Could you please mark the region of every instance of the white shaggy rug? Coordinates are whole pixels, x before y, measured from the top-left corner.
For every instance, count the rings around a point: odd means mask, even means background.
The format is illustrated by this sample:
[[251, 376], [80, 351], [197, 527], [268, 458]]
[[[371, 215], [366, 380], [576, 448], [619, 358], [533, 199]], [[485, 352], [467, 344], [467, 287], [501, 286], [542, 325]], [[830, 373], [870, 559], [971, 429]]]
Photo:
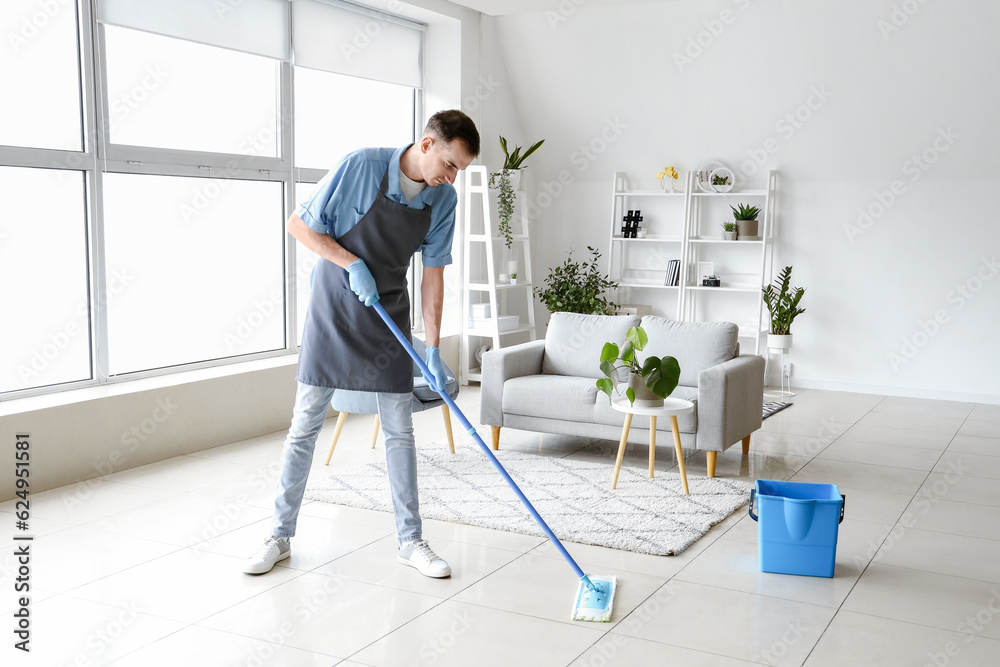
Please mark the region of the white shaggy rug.
[[[622, 467], [616, 491], [610, 489], [614, 466], [604, 462], [577, 461], [502, 450], [495, 453], [498, 459], [560, 540], [656, 555], [677, 555], [747, 502], [752, 484], [743, 481], [688, 474], [690, 496], [682, 493], [679, 474], [657, 472], [655, 479], [649, 479], [647, 468]], [[422, 446], [417, 449], [421, 517], [544, 537], [544, 533], [475, 443], [468, 441], [453, 454], [441, 446]], [[385, 464], [383, 460], [309, 480], [305, 498], [381, 511], [392, 512]]]

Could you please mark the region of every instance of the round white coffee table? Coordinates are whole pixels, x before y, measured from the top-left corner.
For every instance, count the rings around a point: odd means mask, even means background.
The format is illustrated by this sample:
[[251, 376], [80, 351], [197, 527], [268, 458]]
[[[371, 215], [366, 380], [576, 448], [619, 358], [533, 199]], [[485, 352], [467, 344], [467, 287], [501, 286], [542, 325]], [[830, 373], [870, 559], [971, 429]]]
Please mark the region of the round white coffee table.
[[619, 473], [624, 454], [633, 415], [648, 416], [650, 420], [649, 439], [649, 477], [654, 478], [656, 422], [658, 416], [669, 416], [680, 475], [682, 480], [682, 487], [685, 494], [689, 493], [684, 460], [678, 428], [677, 415], [689, 413], [694, 410], [694, 404], [687, 400], [669, 397], [665, 399], [662, 407], [648, 407], [636, 405], [631, 405], [627, 397], [622, 396], [612, 399], [611, 406], [614, 410], [625, 413], [625, 418], [615, 466], [613, 480], [611, 488], [616, 489]]

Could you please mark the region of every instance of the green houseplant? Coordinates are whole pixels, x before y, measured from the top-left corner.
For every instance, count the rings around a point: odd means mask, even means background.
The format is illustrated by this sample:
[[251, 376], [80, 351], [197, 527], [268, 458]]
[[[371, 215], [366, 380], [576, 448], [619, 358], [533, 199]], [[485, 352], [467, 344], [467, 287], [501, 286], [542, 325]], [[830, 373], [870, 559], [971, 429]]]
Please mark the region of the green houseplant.
[[604, 345], [600, 360], [600, 369], [606, 376], [597, 380], [597, 386], [611, 398], [619, 370], [631, 371], [630, 383], [625, 394], [633, 406], [638, 400], [640, 406], [658, 407], [663, 405], [663, 399], [670, 395], [679, 382], [680, 368], [676, 358], [669, 356], [660, 357], [650, 356], [640, 363], [636, 353], [643, 350], [648, 342], [648, 337], [642, 327], [631, 327], [627, 332], [625, 341], [621, 349], [616, 343], [609, 342]]
[[762, 288], [763, 298], [770, 314], [770, 331], [768, 337], [768, 347], [772, 349], [787, 349], [791, 347], [791, 326], [796, 317], [806, 311], [799, 304], [805, 292], [805, 288], [790, 286], [792, 266], [788, 265], [782, 270], [772, 284]]
[[733, 212], [736, 221], [737, 233], [738, 238], [745, 239], [758, 236], [758, 226], [757, 217], [760, 211], [760, 207], [746, 205], [741, 203], [738, 208], [734, 206], [730, 206]]
[[618, 284], [608, 279], [606, 274], [601, 273], [598, 264], [601, 253], [592, 247], [587, 246], [592, 256], [589, 262], [575, 262], [572, 258], [572, 249], [563, 265], [551, 269], [545, 281], [545, 288], [535, 287], [534, 292], [550, 312], [569, 312], [589, 314], [610, 314], [617, 306], [609, 301], [605, 294], [606, 290], [618, 288]]
[[722, 238], [725, 240], [737, 240], [737, 223], [733, 222], [724, 222], [720, 224], [722, 225], [724, 232], [723, 230]]
[[489, 186], [498, 190], [498, 229], [504, 237], [506, 248], [511, 249], [513, 234], [510, 224], [512, 219], [518, 186], [514, 181], [515, 176], [519, 177], [525, 159], [538, 150], [545, 140], [538, 141], [522, 153], [520, 146], [516, 146], [513, 152], [509, 154], [507, 140], [502, 135], [498, 138], [506, 159], [500, 172], [490, 173], [489, 178]]

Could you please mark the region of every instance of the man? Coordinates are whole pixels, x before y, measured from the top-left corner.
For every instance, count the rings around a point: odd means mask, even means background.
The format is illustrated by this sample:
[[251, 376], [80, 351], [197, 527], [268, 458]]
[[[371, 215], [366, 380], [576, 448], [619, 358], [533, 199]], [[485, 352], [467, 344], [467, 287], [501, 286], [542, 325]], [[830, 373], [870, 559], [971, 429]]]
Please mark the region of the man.
[[299, 206], [286, 224], [289, 233], [321, 258], [317, 265], [302, 340], [297, 376], [298, 386], [291, 426], [285, 441], [271, 536], [245, 564], [244, 573], [263, 574], [288, 556], [319, 432], [335, 389], [376, 392], [379, 415], [386, 442], [386, 460], [397, 530], [398, 560], [431, 577], [448, 577], [452, 570], [422, 538], [418, 502], [415, 447], [411, 413], [413, 362], [371, 306], [378, 300], [403, 333], [411, 331], [406, 275], [413, 254], [420, 249], [424, 266], [421, 289], [426, 337], [426, 363], [434, 377], [425, 378], [433, 389], [443, 388], [446, 377], [439, 353], [444, 267], [450, 263], [457, 197], [452, 183], [480, 152], [480, 137], [472, 120], [461, 111], [451, 110], [432, 115], [419, 141], [404, 148], [363, 149], [350, 154], [321, 181], [312, 200]]

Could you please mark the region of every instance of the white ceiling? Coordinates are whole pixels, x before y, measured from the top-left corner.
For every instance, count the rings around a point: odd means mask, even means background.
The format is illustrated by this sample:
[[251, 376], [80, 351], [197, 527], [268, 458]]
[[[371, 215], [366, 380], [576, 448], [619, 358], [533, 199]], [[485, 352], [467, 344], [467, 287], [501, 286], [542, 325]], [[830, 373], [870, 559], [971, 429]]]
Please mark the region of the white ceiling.
[[649, 3], [663, 0], [450, 0], [455, 3], [486, 14], [494, 16], [549, 11], [565, 11], [569, 8], [582, 7], [616, 6]]

